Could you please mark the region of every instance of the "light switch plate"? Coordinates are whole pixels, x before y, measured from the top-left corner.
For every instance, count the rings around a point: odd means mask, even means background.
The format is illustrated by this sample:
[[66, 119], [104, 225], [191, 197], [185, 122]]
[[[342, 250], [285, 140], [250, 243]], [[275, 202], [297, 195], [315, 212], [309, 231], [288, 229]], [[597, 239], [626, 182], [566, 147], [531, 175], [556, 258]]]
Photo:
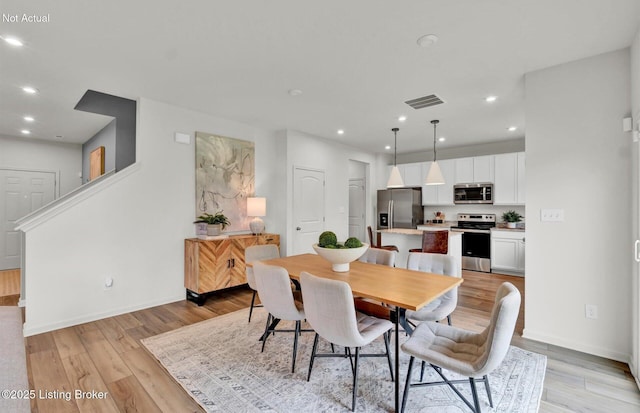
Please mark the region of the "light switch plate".
[[564, 210], [562, 209], [541, 209], [541, 216], [540, 214], [541, 221], [546, 222], [563, 222], [564, 220]]

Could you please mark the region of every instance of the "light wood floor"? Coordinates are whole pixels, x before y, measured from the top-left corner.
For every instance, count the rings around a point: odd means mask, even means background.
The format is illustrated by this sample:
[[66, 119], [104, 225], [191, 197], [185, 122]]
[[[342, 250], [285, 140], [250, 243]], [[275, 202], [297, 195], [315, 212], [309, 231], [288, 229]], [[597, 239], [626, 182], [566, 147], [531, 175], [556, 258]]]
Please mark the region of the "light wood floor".
[[[185, 301], [174, 303], [34, 336], [26, 339], [30, 389], [43, 390], [72, 391], [76, 389], [108, 391], [110, 396], [105, 400], [64, 401], [60, 399], [32, 400], [32, 412], [201, 412], [202, 410], [141, 345], [141, 339], [230, 312], [248, 307], [251, 297], [250, 289], [241, 288], [223, 292], [211, 297], [202, 308]], [[521, 338], [524, 316], [522, 307], [512, 344], [547, 355], [548, 361], [540, 412], [640, 412], [640, 394], [626, 364], [608, 360], [528, 340]], [[503, 281], [511, 281], [523, 292], [524, 278], [464, 271], [465, 281], [459, 291], [459, 306], [453, 314], [454, 325], [479, 331], [487, 325], [495, 292]]]
[[16, 306], [19, 300], [20, 290], [20, 269], [15, 269], [13, 270], [6, 270], [0, 271], [0, 306]]

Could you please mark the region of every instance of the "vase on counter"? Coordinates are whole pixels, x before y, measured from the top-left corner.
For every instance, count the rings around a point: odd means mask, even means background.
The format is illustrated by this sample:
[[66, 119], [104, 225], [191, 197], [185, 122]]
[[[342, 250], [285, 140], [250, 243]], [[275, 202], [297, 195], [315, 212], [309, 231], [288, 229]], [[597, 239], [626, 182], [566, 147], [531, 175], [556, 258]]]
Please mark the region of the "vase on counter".
[[515, 222], [507, 222], [507, 228], [516, 228], [517, 223]]

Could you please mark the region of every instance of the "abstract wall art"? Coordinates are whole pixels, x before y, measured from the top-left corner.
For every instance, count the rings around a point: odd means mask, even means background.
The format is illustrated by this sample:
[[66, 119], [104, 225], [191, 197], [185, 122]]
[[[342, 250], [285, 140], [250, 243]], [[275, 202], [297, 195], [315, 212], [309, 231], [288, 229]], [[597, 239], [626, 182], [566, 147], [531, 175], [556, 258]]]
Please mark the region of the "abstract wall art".
[[254, 196], [255, 186], [255, 146], [253, 142], [236, 139], [196, 131], [196, 217], [204, 213], [214, 214], [219, 211], [223, 211], [232, 224], [226, 230], [228, 231], [240, 231], [248, 229], [250, 220], [247, 216], [246, 209], [246, 198]]

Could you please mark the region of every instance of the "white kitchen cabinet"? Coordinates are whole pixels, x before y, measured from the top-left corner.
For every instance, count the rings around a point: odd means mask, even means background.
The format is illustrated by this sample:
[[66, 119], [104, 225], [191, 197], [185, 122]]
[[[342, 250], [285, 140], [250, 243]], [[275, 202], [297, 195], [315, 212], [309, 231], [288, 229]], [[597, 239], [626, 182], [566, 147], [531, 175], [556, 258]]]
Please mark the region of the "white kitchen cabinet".
[[[445, 183], [442, 185], [422, 185], [422, 204], [432, 206], [441, 205], [439, 206], [454, 205], [453, 198], [453, 186], [455, 183], [455, 160], [443, 160], [438, 161]], [[431, 166], [432, 162], [425, 162], [423, 165], [423, 176], [426, 177]]]
[[467, 158], [459, 158], [454, 160], [455, 164], [455, 177], [456, 183], [474, 183], [474, 166], [473, 157]]
[[489, 155], [485, 156], [473, 157], [473, 176], [474, 182], [479, 183], [494, 182], [494, 155]]
[[455, 159], [455, 177], [456, 183], [479, 183], [494, 182], [494, 155], [488, 155], [486, 156], [472, 157]]
[[401, 167], [401, 175], [403, 178], [405, 188], [406, 187], [418, 187], [423, 184], [424, 176], [422, 172], [423, 170], [423, 163], [413, 163], [407, 164], [399, 165], [399, 169]]
[[491, 266], [492, 272], [520, 275], [524, 275], [525, 263], [525, 231], [510, 231], [492, 230], [491, 235]]
[[494, 191], [494, 205], [523, 205], [525, 201], [525, 156], [524, 151], [519, 153], [511, 153], [494, 155], [495, 168]]

